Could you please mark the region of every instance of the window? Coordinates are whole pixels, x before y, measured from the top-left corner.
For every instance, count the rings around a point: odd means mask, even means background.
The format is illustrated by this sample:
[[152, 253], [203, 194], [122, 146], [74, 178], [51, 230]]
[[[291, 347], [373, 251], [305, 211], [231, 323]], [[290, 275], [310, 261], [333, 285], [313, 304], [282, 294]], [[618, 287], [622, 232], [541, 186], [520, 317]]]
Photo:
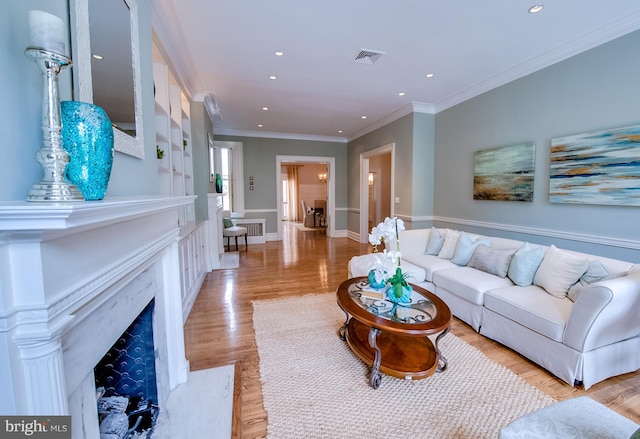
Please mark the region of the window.
[[214, 146], [216, 162], [216, 169], [221, 175], [223, 182], [223, 208], [230, 211], [232, 217], [244, 217], [244, 187], [242, 142], [215, 141]]

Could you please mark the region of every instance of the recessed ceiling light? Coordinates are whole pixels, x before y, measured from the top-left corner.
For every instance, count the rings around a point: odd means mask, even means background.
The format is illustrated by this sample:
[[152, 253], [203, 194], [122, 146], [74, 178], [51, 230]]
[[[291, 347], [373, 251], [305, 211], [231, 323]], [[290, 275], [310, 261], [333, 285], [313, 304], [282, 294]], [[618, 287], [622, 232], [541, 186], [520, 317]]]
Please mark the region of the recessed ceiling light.
[[284, 52], [280, 51], [276, 51], [273, 53], [277, 56], [283, 56], [284, 54]]
[[257, 127], [261, 128], [264, 126], [262, 124], [258, 124]]
[[528, 12], [533, 14], [536, 13], [537, 13], [543, 10], [543, 4], [532, 5], [528, 10]]
[[262, 107], [262, 110], [267, 111], [269, 108], [265, 106], [266, 107]]
[[361, 116], [361, 119], [366, 119], [367, 117], [368, 116], [365, 115]]
[[94, 54], [93, 53], [92, 57], [97, 60], [102, 60], [105, 58], [102, 55]]
[[270, 75], [269, 78], [271, 80], [276, 80], [277, 78], [277, 76], [275, 75]]
[[425, 77], [430, 78], [434, 77], [434, 73], [427, 73], [425, 76]]
[[338, 130], [338, 133], [341, 133], [339, 134], [343, 133], [343, 130]]
[[404, 96], [405, 94], [405, 92], [399, 92], [398, 95], [400, 96]]

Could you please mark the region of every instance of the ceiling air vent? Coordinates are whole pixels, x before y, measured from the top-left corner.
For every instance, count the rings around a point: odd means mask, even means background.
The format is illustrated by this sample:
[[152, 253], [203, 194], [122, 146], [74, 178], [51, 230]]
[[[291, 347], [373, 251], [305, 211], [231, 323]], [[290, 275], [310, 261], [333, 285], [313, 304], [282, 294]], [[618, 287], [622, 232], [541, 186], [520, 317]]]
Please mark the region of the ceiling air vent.
[[356, 56], [353, 61], [357, 63], [364, 64], [374, 64], [378, 59], [382, 55], [386, 52], [381, 51], [362, 49]]

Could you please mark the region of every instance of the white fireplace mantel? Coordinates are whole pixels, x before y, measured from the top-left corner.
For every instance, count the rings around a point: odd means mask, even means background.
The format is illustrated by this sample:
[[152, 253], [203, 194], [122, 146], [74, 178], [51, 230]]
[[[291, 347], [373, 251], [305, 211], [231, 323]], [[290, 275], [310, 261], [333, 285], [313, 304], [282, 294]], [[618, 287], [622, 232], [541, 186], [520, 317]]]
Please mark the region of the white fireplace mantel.
[[96, 431], [89, 431], [96, 421], [88, 400], [95, 399], [95, 390], [92, 386], [93, 368], [148, 302], [155, 298], [154, 336], [157, 359], [159, 400], [166, 401], [169, 391], [187, 380], [188, 366], [184, 352], [178, 245], [179, 237], [179, 209], [193, 201], [195, 197], [155, 198], [116, 198], [95, 202], [59, 204], [16, 202], [0, 203], [0, 388], [4, 389], [0, 403], [0, 413], [7, 415], [72, 415], [74, 437], [99, 437]]

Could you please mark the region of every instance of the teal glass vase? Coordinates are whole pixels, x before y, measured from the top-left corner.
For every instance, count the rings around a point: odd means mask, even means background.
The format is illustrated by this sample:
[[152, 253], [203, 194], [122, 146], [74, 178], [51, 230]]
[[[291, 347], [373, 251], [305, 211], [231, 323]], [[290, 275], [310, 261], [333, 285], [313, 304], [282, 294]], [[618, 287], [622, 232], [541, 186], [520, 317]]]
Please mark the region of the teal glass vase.
[[216, 173], [215, 178], [215, 184], [216, 192], [218, 193], [222, 193], [223, 191], [223, 184], [221, 176], [219, 173]]
[[62, 140], [63, 147], [69, 155], [69, 160], [65, 174], [68, 180], [77, 186], [86, 200], [103, 200], [108, 184], [112, 168], [114, 151], [114, 135], [111, 121], [103, 109], [93, 104], [79, 101], [62, 101], [60, 104], [61, 108]]

